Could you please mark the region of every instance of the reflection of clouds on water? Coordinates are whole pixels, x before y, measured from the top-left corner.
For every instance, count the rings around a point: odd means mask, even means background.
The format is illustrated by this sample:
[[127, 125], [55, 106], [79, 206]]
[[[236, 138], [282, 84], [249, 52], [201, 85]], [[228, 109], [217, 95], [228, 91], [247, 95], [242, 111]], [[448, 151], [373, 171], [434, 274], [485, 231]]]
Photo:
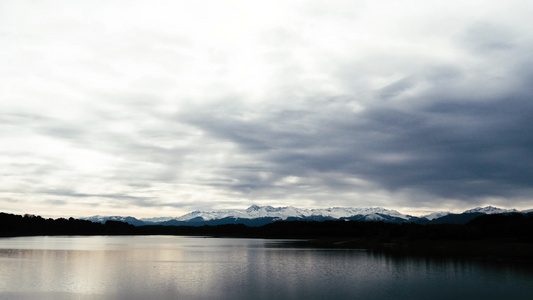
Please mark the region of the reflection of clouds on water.
[[[142, 236], [118, 237], [29, 237], [13, 239], [2, 239], [0, 246], [0, 298], [33, 300], [54, 299], [79, 299], [83, 300], [104, 299], [329, 299], [428, 299], [437, 299], [506, 298], [512, 290], [514, 299], [526, 299], [533, 294], [533, 287], [529, 284], [533, 278], [533, 272], [528, 266], [457, 258], [389, 255], [380, 253], [357, 250], [292, 248], [286, 244], [276, 248], [277, 241], [250, 239], [227, 239]], [[47, 249], [26, 249], [29, 243], [37, 244], [47, 238]]]

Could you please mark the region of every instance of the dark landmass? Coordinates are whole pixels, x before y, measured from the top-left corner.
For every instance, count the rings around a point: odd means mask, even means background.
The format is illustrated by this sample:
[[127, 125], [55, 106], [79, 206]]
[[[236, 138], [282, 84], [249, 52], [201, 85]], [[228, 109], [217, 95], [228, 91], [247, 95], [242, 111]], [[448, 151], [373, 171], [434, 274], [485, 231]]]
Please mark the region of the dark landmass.
[[451, 214], [436, 219], [431, 221], [431, 224], [465, 224], [474, 219], [483, 215], [485, 215], [482, 213], [477, 212], [473, 213]]
[[108, 221], [104, 224], [71, 218], [67, 219], [62, 218], [56, 219], [46, 219], [38, 216], [27, 214], [23, 216], [4, 213], [0, 213], [0, 237], [28, 236], [51, 235], [125, 235], [134, 234], [134, 226], [126, 223], [114, 221]]
[[533, 262], [533, 213], [525, 214], [518, 213], [474, 216], [465, 224], [426, 224], [406, 223], [400, 224], [380, 222], [348, 221], [287, 221], [270, 223], [257, 227], [252, 227], [241, 224], [228, 224], [212, 226], [165, 226], [161, 225], [145, 226], [136, 226], [116, 221], [108, 221], [104, 224], [71, 218], [45, 219], [39, 216], [0, 213], [0, 237], [47, 235], [178, 235], [224, 237], [270, 238], [285, 239], [301, 239], [290, 246], [366, 249], [404, 254], [463, 255], [494, 259], [509, 259]]

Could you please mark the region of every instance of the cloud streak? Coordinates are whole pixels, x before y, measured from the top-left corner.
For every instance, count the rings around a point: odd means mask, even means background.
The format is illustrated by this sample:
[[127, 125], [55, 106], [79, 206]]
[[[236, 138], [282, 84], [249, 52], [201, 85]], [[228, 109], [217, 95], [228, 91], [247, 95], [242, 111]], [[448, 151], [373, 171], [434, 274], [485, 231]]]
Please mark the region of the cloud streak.
[[533, 7], [520, 1], [478, 1], [450, 4], [412, 1], [399, 7], [396, 2], [340, 1], [333, 4], [320, 1], [253, 3], [239, 0], [225, 6], [209, 0], [193, 3], [160, 1], [151, 6], [139, 1], [95, 3], [44, 1], [39, 4], [4, 1], [0, 37], [1, 77], [0, 126], [1, 210], [50, 215], [125, 214], [140, 216], [179, 215], [195, 209], [246, 207], [251, 204], [292, 205], [303, 207], [349, 206], [384, 206], [410, 213], [419, 210], [462, 210], [474, 205], [490, 204], [521, 208], [530, 207], [533, 184], [532, 94], [533, 32], [526, 24]]

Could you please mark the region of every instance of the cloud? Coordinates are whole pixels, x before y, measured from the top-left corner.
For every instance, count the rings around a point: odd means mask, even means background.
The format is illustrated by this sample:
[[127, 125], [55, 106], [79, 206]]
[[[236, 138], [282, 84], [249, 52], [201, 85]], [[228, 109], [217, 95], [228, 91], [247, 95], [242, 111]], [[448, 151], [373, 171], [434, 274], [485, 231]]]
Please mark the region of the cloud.
[[496, 51], [503, 51], [511, 49], [515, 46], [515, 41], [516, 35], [510, 30], [505, 28], [505, 26], [497, 26], [499, 25], [483, 22], [479, 22], [470, 25], [461, 37], [460, 42], [476, 54], [491, 54]]
[[155, 5], [138, 2], [61, 2], [23, 3], [8, 1], [2, 4], [8, 14], [2, 19], [0, 57], [10, 58], [1, 64], [0, 167], [3, 177], [0, 204], [13, 210], [55, 214], [56, 206], [73, 215], [100, 214], [160, 215], [179, 214], [196, 209], [242, 207], [253, 203], [309, 207], [378, 205], [396, 208], [468, 208], [472, 204], [529, 205], [528, 195], [532, 188], [531, 102], [533, 33], [527, 23], [531, 8], [519, 1], [475, 1], [452, 4], [412, 0], [400, 5], [395, 2], [339, 1], [334, 3], [272, 1], [259, 7], [238, 1], [225, 5], [205, 0], [198, 4], [161, 2]]
[[[312, 183], [337, 196], [350, 189], [360, 190], [364, 187], [348, 183], [347, 178], [353, 178], [391, 192], [415, 191], [441, 199], [458, 199], [465, 202], [478, 203], [480, 198], [486, 197], [509, 199], [526, 195], [532, 190], [531, 156], [533, 148], [528, 134], [532, 129], [529, 84], [531, 76], [514, 76], [522, 72], [513, 68], [531, 64], [530, 59], [520, 62], [512, 61], [500, 68], [511, 76], [498, 78], [489, 83], [504, 88], [496, 94], [482, 97], [486, 91], [476, 89], [480, 79], [467, 77], [467, 72], [455, 71], [462, 67], [430, 68], [408, 78], [404, 78], [377, 91], [374, 102], [360, 111], [353, 111], [350, 101], [326, 97], [318, 101], [307, 99], [298, 107], [285, 110], [261, 107], [261, 111], [242, 106], [221, 111], [204, 108], [208, 111], [196, 110], [186, 119], [188, 123], [206, 132], [214, 139], [229, 141], [238, 146], [239, 153], [255, 162], [254, 168], [224, 169], [228, 177], [237, 178], [238, 184], [227, 186], [241, 191], [278, 190], [301, 192], [301, 180], [292, 183], [288, 180], [281, 189], [278, 183], [289, 177], [302, 178], [312, 177]], [[416, 85], [425, 85], [424, 90], [411, 94], [404, 92]], [[230, 166], [246, 165], [246, 161], [236, 162], [227, 161]], [[416, 205], [405, 199], [397, 199], [405, 205]], [[257, 117], [249, 119], [242, 118], [243, 113]], [[312, 197], [314, 190], [310, 188], [307, 197]], [[469, 82], [473, 83], [474, 89], [468, 87]], [[459, 96], [454, 90], [464, 91]]]

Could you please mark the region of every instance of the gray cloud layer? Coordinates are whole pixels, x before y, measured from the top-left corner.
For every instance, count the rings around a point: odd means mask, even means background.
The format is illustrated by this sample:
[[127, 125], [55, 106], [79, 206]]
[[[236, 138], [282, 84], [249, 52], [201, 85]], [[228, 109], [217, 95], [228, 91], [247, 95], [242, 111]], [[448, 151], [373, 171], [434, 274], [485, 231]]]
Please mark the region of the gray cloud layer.
[[[243, 2], [227, 11], [201, 10], [189, 5], [190, 17], [179, 4], [162, 10], [136, 2], [127, 8], [102, 2], [102, 7], [81, 9], [63, 2], [66, 14], [57, 13], [52, 2], [38, 6], [7, 1], [3, 9], [14, 16], [26, 11], [35, 18], [6, 18], [1, 28], [2, 57], [9, 58], [0, 65], [4, 94], [0, 103], [0, 163], [3, 181], [0, 187], [0, 210], [20, 212], [33, 211], [57, 214], [57, 210], [76, 215], [121, 213], [147, 216], [185, 213], [193, 209], [242, 207], [253, 203], [309, 207], [378, 205], [414, 211], [419, 207], [430, 209], [460, 209], [483, 204], [523, 207], [531, 206], [530, 194], [533, 188], [533, 71], [533, 33], [522, 21], [532, 7], [523, 7], [523, 3], [493, 1], [483, 7], [482, 14], [415, 2], [414, 11], [395, 7], [393, 1], [382, 5], [351, 1], [328, 5], [319, 1], [287, 7], [276, 2], [277, 10], [257, 9]], [[513, 18], [503, 14], [521, 8]], [[116, 20], [110, 17], [119, 11], [124, 19]]]

